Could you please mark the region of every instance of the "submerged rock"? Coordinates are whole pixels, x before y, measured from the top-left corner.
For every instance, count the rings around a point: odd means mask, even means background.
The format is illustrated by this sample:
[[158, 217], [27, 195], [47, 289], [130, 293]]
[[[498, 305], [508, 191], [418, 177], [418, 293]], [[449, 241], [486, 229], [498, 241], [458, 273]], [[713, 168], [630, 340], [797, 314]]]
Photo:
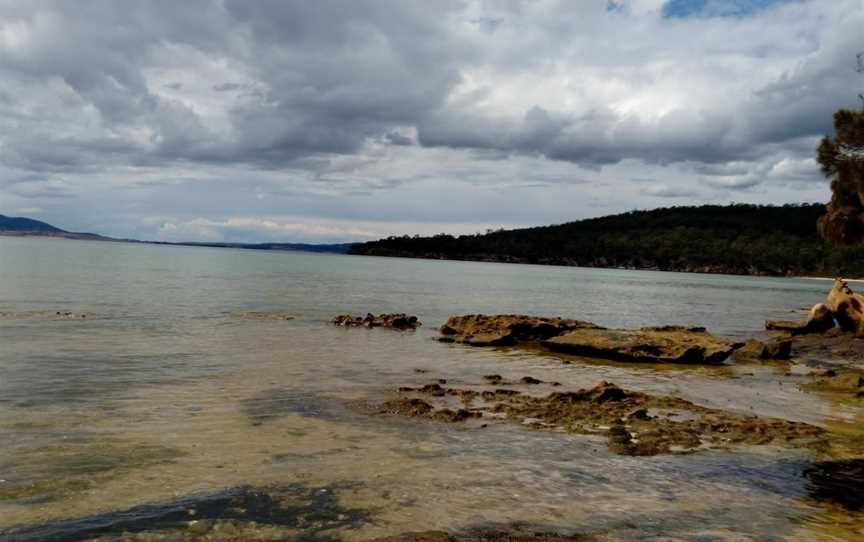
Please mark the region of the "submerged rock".
[[437, 409], [427, 402], [418, 398], [409, 398], [401, 397], [385, 402], [382, 406], [378, 413], [385, 414], [395, 414], [407, 417], [411, 417], [415, 418], [420, 417], [439, 421], [450, 422], [460, 422], [473, 418], [477, 418], [482, 415], [478, 412], [469, 410], [462, 408], [454, 410], [449, 408], [445, 408]]
[[720, 363], [727, 359], [740, 345], [714, 336], [701, 327], [663, 326], [665, 327], [650, 327], [633, 330], [579, 329], [570, 331], [542, 342], [543, 346], [553, 351], [575, 355], [629, 362], [676, 363]]
[[295, 316], [289, 314], [284, 312], [272, 312], [250, 311], [235, 313], [233, 316], [238, 319], [257, 321], [287, 321], [294, 320]]
[[411, 532], [374, 539], [367, 542], [584, 542], [596, 539], [593, 535], [580, 533], [568, 534], [536, 530], [525, 531], [525, 526], [520, 525], [506, 528], [486, 529], [479, 529], [471, 530], [465, 533], [453, 534], [442, 531], [431, 531]]
[[495, 315], [474, 314], [474, 315], [453, 316], [439, 329], [442, 336], [439, 341], [464, 344], [475, 346], [507, 346], [519, 343], [541, 341], [571, 330], [584, 328], [602, 329], [593, 323], [584, 321], [511, 314]]
[[401, 313], [384, 314], [376, 315], [368, 313], [365, 317], [355, 316], [348, 314], [336, 316], [332, 321], [332, 323], [339, 326], [354, 327], [382, 327], [402, 330], [415, 329], [423, 324], [414, 316]]
[[851, 394], [860, 397], [864, 397], [864, 373], [857, 371], [842, 371], [828, 370], [817, 375], [812, 383], [805, 385], [806, 388], [822, 391]]
[[103, 514], [15, 527], [8, 531], [0, 531], [0, 540], [13, 540], [17, 542], [33, 542], [50, 540], [81, 541], [105, 538], [141, 541], [159, 539], [180, 540], [216, 540], [267, 540], [300, 539], [315, 540], [328, 530], [356, 528], [368, 521], [370, 514], [366, 509], [345, 508], [339, 503], [338, 491], [352, 488], [357, 484], [341, 483], [326, 487], [309, 487], [298, 484], [257, 488], [248, 486], [236, 487], [210, 494], [196, 495], [166, 503], [144, 505]]
[[[479, 417], [483, 422], [507, 419], [535, 429], [562, 429], [573, 433], [606, 435], [609, 450], [616, 454], [640, 456], [693, 452], [706, 445], [743, 444], [772, 444], [788, 446], [819, 447], [825, 443], [824, 430], [806, 423], [776, 419], [765, 419], [700, 406], [676, 397], [658, 396], [625, 389], [605, 381], [592, 388], [552, 393], [546, 396], [536, 396], [505, 389], [479, 392], [471, 389], [447, 388], [440, 394], [428, 386], [401, 389], [402, 397], [384, 403], [380, 412], [441, 421], [457, 422]], [[461, 401], [464, 408], [453, 408], [455, 400]]]

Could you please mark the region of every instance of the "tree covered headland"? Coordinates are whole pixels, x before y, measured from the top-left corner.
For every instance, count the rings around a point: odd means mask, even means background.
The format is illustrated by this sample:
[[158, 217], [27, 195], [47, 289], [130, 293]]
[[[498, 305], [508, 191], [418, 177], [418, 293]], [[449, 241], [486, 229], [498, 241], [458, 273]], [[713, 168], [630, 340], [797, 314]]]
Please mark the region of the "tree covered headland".
[[623, 268], [763, 275], [785, 275], [864, 276], [864, 246], [834, 246], [817, 235], [816, 222], [826, 212], [823, 204], [768, 206], [734, 204], [726, 206], [711, 205], [667, 208], [645, 211], [637, 211], [557, 225], [456, 236], [441, 234], [430, 237], [400, 236], [354, 245], [349, 252], [367, 255]]

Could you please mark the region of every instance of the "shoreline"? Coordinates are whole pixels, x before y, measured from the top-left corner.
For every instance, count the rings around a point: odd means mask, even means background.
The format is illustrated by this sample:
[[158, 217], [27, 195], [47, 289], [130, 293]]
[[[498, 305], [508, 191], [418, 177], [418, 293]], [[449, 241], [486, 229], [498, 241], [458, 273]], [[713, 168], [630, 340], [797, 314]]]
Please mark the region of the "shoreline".
[[[551, 267], [591, 269], [603, 269], [627, 271], [645, 271], [665, 273], [679, 273], [744, 277], [783, 278], [819, 281], [832, 281], [837, 277], [823, 276], [753, 273], [738, 273], [726, 271], [675, 269], [662, 269], [651, 267], [586, 266], [563, 263], [553, 263], [510, 261], [503, 259], [451, 258], [424, 256], [371, 254], [353, 253], [348, 251], [330, 249], [326, 247], [347, 246], [353, 243], [314, 244], [294, 243], [240, 243], [176, 242], [123, 239], [100, 236], [96, 234], [72, 234], [68, 235], [46, 234], [24, 234], [12, 232], [0, 231], [0, 237], [105, 242], [200, 248], [218, 248], [278, 252], [298, 252], [379, 258], [394, 258], [411, 260], [448, 261], [475, 263], [510, 264]], [[841, 277], [848, 282], [864, 283], [864, 277], [858, 278]], [[298, 247], [291, 249], [291, 244]]]

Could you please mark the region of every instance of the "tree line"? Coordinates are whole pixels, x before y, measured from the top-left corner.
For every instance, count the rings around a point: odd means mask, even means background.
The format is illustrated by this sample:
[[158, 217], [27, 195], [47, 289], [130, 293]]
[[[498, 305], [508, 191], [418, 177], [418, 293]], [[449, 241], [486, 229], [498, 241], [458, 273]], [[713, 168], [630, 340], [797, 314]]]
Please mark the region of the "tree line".
[[548, 226], [509, 230], [490, 231], [471, 235], [396, 236], [351, 246], [350, 253], [367, 255], [601, 267], [783, 276], [793, 275], [864, 276], [864, 246], [835, 246], [818, 236], [815, 224], [825, 211], [824, 204], [794, 204], [779, 206], [733, 204], [725, 206], [712, 205], [675, 207], [627, 213]]

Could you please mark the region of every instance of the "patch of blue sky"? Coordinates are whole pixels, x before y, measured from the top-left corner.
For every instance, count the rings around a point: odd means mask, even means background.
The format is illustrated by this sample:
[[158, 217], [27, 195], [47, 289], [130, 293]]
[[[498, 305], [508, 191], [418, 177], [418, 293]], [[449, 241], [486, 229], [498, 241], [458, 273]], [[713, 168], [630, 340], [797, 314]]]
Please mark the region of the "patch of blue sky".
[[662, 13], [665, 18], [714, 17], [744, 17], [752, 15], [774, 6], [801, 0], [670, 0], [663, 5]]

